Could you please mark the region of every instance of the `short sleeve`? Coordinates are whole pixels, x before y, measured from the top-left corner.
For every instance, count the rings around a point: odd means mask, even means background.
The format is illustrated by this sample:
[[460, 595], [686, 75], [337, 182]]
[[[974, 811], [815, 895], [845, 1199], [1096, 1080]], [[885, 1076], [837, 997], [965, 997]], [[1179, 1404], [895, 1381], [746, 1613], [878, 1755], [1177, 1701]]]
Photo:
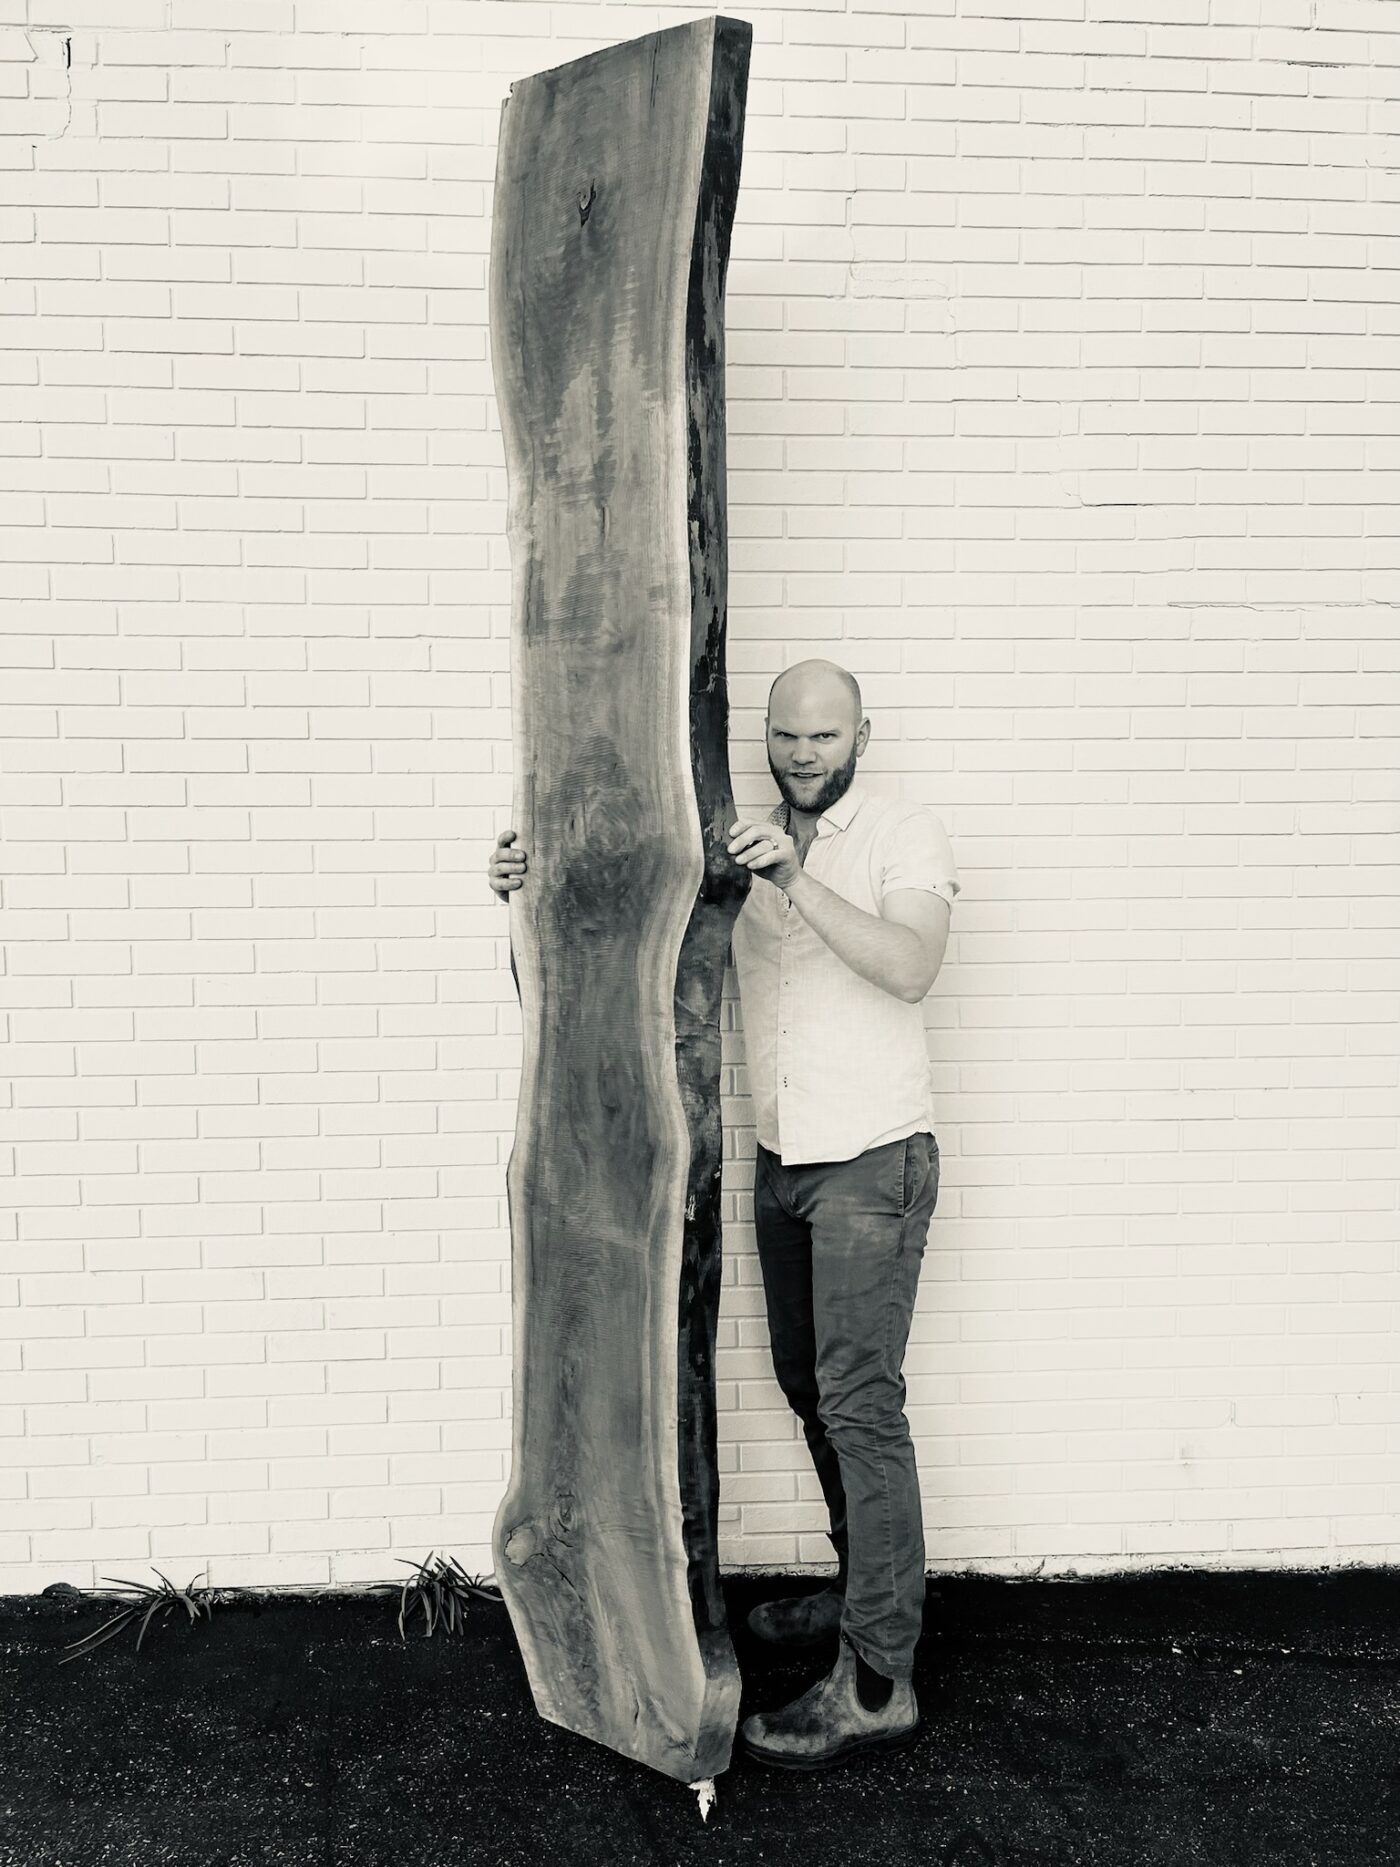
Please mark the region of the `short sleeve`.
[[942, 821], [931, 811], [920, 807], [894, 822], [886, 833], [881, 880], [881, 901], [890, 892], [901, 889], [917, 889], [941, 895], [951, 906], [961, 887], [950, 840]]

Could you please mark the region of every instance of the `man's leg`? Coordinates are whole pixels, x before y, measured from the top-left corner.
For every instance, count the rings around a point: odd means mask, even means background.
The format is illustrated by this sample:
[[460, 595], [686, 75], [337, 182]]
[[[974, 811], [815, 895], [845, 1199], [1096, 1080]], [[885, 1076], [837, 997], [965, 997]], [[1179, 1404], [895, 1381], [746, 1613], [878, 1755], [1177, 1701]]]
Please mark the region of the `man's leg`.
[[842, 1162], [793, 1169], [799, 1190], [793, 1206], [811, 1227], [812, 1302], [819, 1418], [836, 1453], [846, 1505], [849, 1560], [842, 1630], [866, 1665], [889, 1679], [909, 1680], [921, 1627], [925, 1585], [921, 1502], [913, 1442], [903, 1410], [906, 1390], [902, 1370], [929, 1224], [938, 1194], [939, 1162], [936, 1139], [925, 1131]]
[[838, 1556], [839, 1572], [833, 1587], [844, 1591], [847, 1574], [847, 1508], [839, 1460], [819, 1412], [816, 1342], [813, 1313], [812, 1234], [808, 1221], [791, 1210], [792, 1172], [759, 1143], [756, 1158], [754, 1192], [755, 1233], [763, 1282], [774, 1368], [779, 1385], [801, 1423], [828, 1509], [831, 1540]]

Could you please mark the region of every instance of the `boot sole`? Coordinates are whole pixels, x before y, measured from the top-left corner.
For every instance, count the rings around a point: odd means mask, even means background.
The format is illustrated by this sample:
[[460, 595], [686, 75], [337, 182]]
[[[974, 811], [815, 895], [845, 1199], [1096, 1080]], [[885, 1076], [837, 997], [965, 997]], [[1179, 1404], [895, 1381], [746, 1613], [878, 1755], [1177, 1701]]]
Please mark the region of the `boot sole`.
[[913, 1743], [921, 1732], [923, 1720], [921, 1716], [912, 1726], [889, 1734], [873, 1734], [848, 1740], [835, 1751], [818, 1758], [802, 1758], [774, 1753], [753, 1744], [740, 1734], [740, 1746], [751, 1758], [768, 1766], [803, 1772], [833, 1767], [859, 1754], [871, 1751], [896, 1751]]

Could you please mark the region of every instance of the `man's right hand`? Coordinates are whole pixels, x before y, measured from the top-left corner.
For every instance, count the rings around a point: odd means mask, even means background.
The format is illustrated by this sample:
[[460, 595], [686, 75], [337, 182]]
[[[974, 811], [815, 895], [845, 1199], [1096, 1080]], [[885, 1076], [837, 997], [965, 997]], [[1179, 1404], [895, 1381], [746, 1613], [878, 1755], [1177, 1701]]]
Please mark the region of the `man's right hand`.
[[520, 887], [528, 867], [528, 857], [524, 848], [509, 848], [518, 835], [512, 828], [500, 833], [488, 863], [488, 883], [500, 900], [507, 900], [510, 892]]

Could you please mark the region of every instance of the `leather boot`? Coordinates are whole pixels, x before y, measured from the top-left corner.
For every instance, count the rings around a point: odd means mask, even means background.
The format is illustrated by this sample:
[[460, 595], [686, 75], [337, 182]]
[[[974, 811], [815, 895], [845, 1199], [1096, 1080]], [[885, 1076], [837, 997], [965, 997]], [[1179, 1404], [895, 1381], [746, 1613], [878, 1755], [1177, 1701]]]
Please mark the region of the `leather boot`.
[[864, 1751], [897, 1749], [913, 1741], [920, 1729], [920, 1715], [912, 1683], [896, 1680], [888, 1704], [874, 1712], [863, 1707], [858, 1696], [855, 1653], [844, 1633], [839, 1640], [838, 1656], [832, 1672], [791, 1703], [777, 1710], [754, 1714], [743, 1721], [740, 1733], [742, 1748], [759, 1762], [794, 1770], [817, 1770]]
[[777, 1599], [757, 1606], [748, 1614], [747, 1623], [750, 1630], [765, 1643], [796, 1650], [830, 1646], [837, 1637], [844, 1605], [844, 1593], [828, 1588], [815, 1593]]

